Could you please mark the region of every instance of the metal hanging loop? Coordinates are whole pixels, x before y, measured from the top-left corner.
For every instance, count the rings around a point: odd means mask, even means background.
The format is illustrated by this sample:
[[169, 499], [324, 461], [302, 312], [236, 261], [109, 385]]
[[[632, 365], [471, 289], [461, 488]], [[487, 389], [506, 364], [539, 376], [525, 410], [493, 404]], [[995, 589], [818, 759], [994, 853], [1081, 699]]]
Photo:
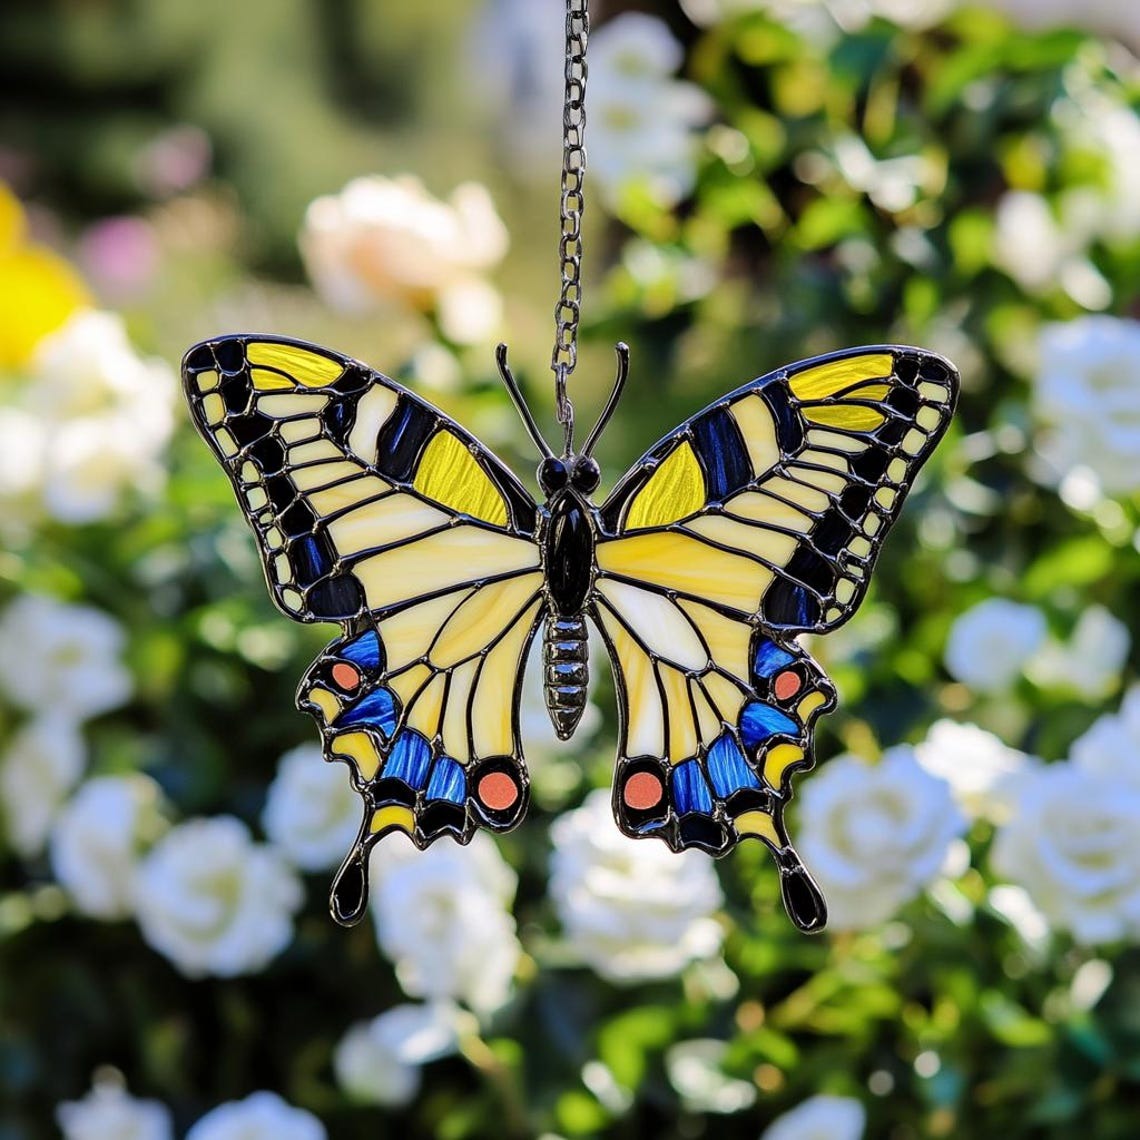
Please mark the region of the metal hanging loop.
[[557, 417], [564, 430], [564, 454], [569, 455], [573, 447], [574, 411], [567, 392], [568, 380], [577, 363], [577, 340], [581, 309], [582, 216], [585, 208], [584, 183], [587, 159], [585, 145], [586, 112], [585, 101], [588, 70], [586, 57], [590, 25], [588, 0], [567, 0], [566, 29], [565, 88], [563, 116], [563, 163], [561, 181], [561, 232], [559, 249], [561, 281], [561, 293], [555, 309], [556, 334], [551, 366], [554, 373]]

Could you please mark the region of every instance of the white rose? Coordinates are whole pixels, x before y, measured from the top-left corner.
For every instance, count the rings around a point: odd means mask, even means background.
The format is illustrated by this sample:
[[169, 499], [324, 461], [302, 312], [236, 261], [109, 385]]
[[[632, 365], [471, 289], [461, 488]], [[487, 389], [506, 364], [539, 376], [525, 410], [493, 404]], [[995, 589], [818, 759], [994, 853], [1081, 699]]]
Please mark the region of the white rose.
[[117, 1083], [110, 1081], [97, 1081], [93, 1088], [82, 1100], [62, 1103], [56, 1107], [56, 1119], [65, 1140], [173, 1140], [172, 1119], [169, 1110], [159, 1102], [134, 1099]]
[[676, 975], [692, 960], [711, 957], [719, 951], [723, 931], [714, 916], [724, 901], [710, 857], [694, 850], [677, 856], [662, 843], [630, 839], [619, 831], [613, 818], [609, 792], [601, 789], [591, 792], [581, 807], [562, 816], [550, 828], [554, 848], [551, 861], [550, 893], [571, 949], [601, 976], [619, 983]]
[[36, 856], [43, 848], [57, 813], [82, 774], [86, 761], [86, 749], [76, 727], [54, 715], [34, 720], [13, 735], [0, 760], [0, 801], [7, 836], [13, 848], [24, 857]]
[[159, 786], [147, 776], [135, 775], [100, 777], [87, 781], [55, 820], [51, 835], [50, 852], [53, 871], [58, 881], [69, 892], [79, 912], [105, 921], [126, 917], [131, 913], [135, 870], [141, 851], [158, 837], [164, 827]]
[[996, 872], [1022, 886], [1053, 927], [1070, 931], [1076, 941], [1087, 945], [1140, 938], [1140, 791], [1068, 762], [1047, 766], [1023, 786], [1016, 816], [997, 833], [991, 855]]
[[348, 770], [343, 764], [326, 762], [321, 749], [314, 745], [302, 745], [284, 754], [279, 761], [277, 774], [270, 787], [262, 818], [265, 833], [297, 866], [306, 871], [320, 871], [339, 865], [356, 840], [363, 812], [361, 799], [352, 786]]
[[119, 660], [126, 640], [120, 625], [104, 612], [90, 607], [63, 603], [41, 595], [26, 594], [12, 601], [0, 618], [0, 686], [15, 704], [35, 714], [48, 713], [63, 719], [83, 720], [123, 704], [132, 693], [132, 679]]
[[1102, 698], [1117, 688], [1131, 648], [1131, 636], [1127, 627], [1102, 606], [1093, 605], [1081, 613], [1068, 643], [1050, 642], [1029, 665], [1028, 674], [1035, 683], [1074, 690], [1088, 701]]
[[1076, 766], [1089, 773], [1125, 783], [1140, 793], [1140, 686], [1133, 686], [1126, 695], [1118, 713], [1101, 716], [1072, 746], [1071, 759]]
[[140, 358], [129, 341], [123, 319], [115, 313], [81, 310], [37, 347], [27, 401], [29, 409], [38, 416], [52, 442], [43, 450], [42, 491], [45, 508], [64, 523], [84, 523], [107, 517], [125, 490], [154, 491], [162, 483], [164, 452], [172, 431], [176, 386], [172, 372], [162, 360]]
[[1042, 644], [1047, 631], [1045, 616], [1035, 607], [1016, 603], [1000, 598], [990, 598], [974, 606], [956, 619], [950, 631], [945, 652], [945, 666], [955, 678], [975, 689], [999, 693], [1010, 687]]
[[602, 25], [591, 41], [590, 168], [607, 200], [616, 201], [626, 184], [643, 181], [657, 202], [671, 207], [692, 191], [696, 178], [699, 141], [696, 131], [711, 120], [714, 105], [705, 92], [693, 84], [670, 78], [683, 59], [683, 50], [661, 20], [641, 13], [624, 13]]
[[291, 1106], [275, 1093], [263, 1091], [253, 1094], [243, 1100], [226, 1103], [206, 1114], [187, 1133], [186, 1140], [327, 1140], [327, 1133], [322, 1123], [311, 1113]]
[[1104, 495], [1128, 495], [1140, 489], [1140, 339], [1139, 321], [1103, 316], [1090, 316], [1064, 323], [1044, 325], [1039, 338], [1040, 371], [1033, 392], [1034, 414], [1042, 425], [1037, 447], [1044, 464], [1042, 480], [1063, 486], [1065, 479], [1090, 473]]
[[375, 846], [371, 860], [372, 896], [371, 909], [380, 948], [394, 963], [401, 986], [408, 995], [435, 1001], [460, 1000], [481, 1016], [491, 1013], [507, 1001], [521, 953], [514, 921], [508, 910], [516, 888], [516, 878], [488, 834], [478, 833], [467, 847], [440, 842], [422, 853], [396, 835]]
[[[444, 308], [450, 327], [449, 333], [466, 343], [482, 340], [499, 320], [498, 298], [490, 299], [484, 275], [502, 260], [509, 245], [508, 234], [485, 187], [472, 182], [458, 186], [447, 203], [432, 197], [417, 178], [407, 176], [391, 179], [373, 175], [352, 180], [338, 195], [318, 198], [308, 208], [298, 242], [310, 276], [328, 305], [347, 313], [364, 313], [384, 302], [397, 301], [423, 309]], [[460, 293], [443, 302], [449, 290], [479, 290], [478, 321], [468, 313], [458, 313]]]
[[972, 724], [961, 724], [948, 720], [940, 720], [931, 726], [924, 741], [915, 747], [915, 754], [921, 766], [932, 775], [948, 782], [958, 804], [969, 817], [998, 821], [1007, 817], [1012, 809], [1018, 782], [1041, 762], [1005, 745], [998, 737]]
[[831, 760], [802, 788], [797, 847], [828, 901], [830, 925], [838, 929], [863, 929], [885, 922], [936, 878], [953, 842], [965, 829], [965, 821], [955, 806], [948, 783], [922, 769], [912, 747], [903, 745], [888, 750], [877, 765], [849, 753]]
[[762, 1134], [762, 1140], [861, 1140], [866, 1126], [866, 1113], [862, 1103], [851, 1097], [817, 1095], [809, 1098], [794, 1109], [777, 1118]]
[[259, 971], [289, 944], [293, 935], [292, 917], [302, 903], [301, 883], [276, 850], [254, 844], [245, 825], [234, 817], [189, 820], [171, 830], [144, 859], [136, 873], [135, 910], [144, 939], [190, 978], [209, 974], [227, 977]]
[[676, 1043], [665, 1054], [665, 1066], [670, 1082], [681, 1098], [685, 1108], [688, 1112], [729, 1114], [742, 1111], [752, 1106], [757, 1099], [757, 1088], [752, 1082], [726, 1076], [722, 1069], [722, 1064], [728, 1051], [728, 1042], [714, 1039], [699, 1039]]
[[342, 1089], [357, 1102], [397, 1107], [409, 1105], [418, 1093], [422, 1080], [421, 1065], [456, 1051], [457, 1045], [457, 1025], [461, 1016], [453, 1006], [435, 1005], [402, 1005], [389, 1010], [369, 1022], [358, 1023], [349, 1029], [336, 1048], [333, 1060], [334, 1072]]
[[825, 46], [830, 45], [842, 29], [857, 31], [875, 17], [887, 19], [903, 27], [925, 27], [937, 22], [955, 7], [959, 0], [827, 0], [681, 0], [683, 9], [696, 24], [709, 25], [746, 12], [765, 11], [774, 19]]

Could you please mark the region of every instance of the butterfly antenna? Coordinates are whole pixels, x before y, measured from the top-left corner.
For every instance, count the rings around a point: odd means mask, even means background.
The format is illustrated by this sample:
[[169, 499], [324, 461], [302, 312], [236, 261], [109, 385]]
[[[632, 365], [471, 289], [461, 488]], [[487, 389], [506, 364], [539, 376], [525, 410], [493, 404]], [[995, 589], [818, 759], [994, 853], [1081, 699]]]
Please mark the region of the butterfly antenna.
[[531, 438], [542, 455], [546, 458], [553, 458], [553, 452], [541, 434], [517, 382], [514, 377], [507, 360], [508, 349], [506, 343], [500, 343], [496, 350], [496, 359], [500, 374], [511, 398], [516, 407]]
[[609, 399], [598, 420], [583, 446], [582, 456], [590, 456], [601, 435], [617, 407], [628, 377], [630, 352], [628, 345], [620, 341], [615, 348], [618, 361], [617, 371], [614, 386]]

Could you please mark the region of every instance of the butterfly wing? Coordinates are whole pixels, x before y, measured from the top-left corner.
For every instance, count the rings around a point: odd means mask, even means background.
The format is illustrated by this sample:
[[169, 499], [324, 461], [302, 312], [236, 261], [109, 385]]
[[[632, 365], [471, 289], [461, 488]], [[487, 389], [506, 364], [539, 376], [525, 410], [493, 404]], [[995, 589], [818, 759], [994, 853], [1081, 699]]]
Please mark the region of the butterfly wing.
[[295, 621], [340, 621], [345, 631], [311, 665], [298, 691], [298, 706], [318, 719], [327, 758], [345, 761], [366, 806], [360, 840], [334, 886], [334, 911], [343, 921], [358, 919], [364, 908], [366, 851], [375, 840], [391, 831], [405, 831], [422, 848], [446, 833], [465, 843], [479, 826], [506, 831], [523, 816], [529, 787], [519, 739], [517, 676], [544, 608], [539, 550], [534, 540], [537, 505], [511, 472], [472, 436], [429, 404], [365, 365], [316, 346], [272, 337], [232, 336], [202, 343], [189, 351], [182, 366], [186, 393], [196, 425], [227, 473], [259, 546], [269, 589], [278, 607]]
[[825, 919], [824, 903], [788, 841], [782, 818], [793, 772], [810, 767], [813, 721], [834, 705], [835, 692], [820, 668], [793, 640], [801, 632], [825, 633], [846, 621], [862, 601], [881, 543], [897, 518], [913, 479], [948, 427], [957, 395], [958, 376], [947, 360], [922, 350], [888, 346], [856, 349], [804, 361], [747, 384], [694, 417], [651, 449], [628, 473], [600, 509], [593, 611], [613, 658], [623, 719], [613, 804], [620, 827], [631, 836], [659, 836], [676, 849], [694, 846], [722, 855], [744, 836], [757, 836], [772, 848], [782, 869], [788, 913], [805, 929], [820, 929]]

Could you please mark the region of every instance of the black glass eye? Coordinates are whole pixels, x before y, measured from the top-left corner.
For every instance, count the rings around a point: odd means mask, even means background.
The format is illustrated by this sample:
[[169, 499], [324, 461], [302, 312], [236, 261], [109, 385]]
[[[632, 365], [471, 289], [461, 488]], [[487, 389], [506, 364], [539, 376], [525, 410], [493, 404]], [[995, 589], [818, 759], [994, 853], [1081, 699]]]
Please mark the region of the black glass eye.
[[537, 476], [539, 484], [544, 494], [549, 495], [567, 486], [569, 475], [565, 464], [560, 458], [550, 457], [543, 460], [538, 469]]
[[572, 481], [575, 488], [584, 493], [589, 493], [595, 490], [599, 484], [601, 475], [599, 463], [591, 457], [580, 458], [576, 463], [572, 473]]

